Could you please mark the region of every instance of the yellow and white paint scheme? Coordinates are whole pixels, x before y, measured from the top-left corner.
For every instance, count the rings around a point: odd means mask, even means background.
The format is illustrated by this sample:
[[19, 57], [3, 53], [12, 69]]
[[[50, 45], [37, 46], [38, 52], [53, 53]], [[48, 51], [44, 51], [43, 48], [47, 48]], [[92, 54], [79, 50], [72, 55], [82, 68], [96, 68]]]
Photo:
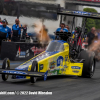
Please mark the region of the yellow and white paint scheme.
[[[74, 63], [70, 61], [69, 54], [69, 44], [67, 43], [62, 44], [64, 45], [64, 50], [63, 50], [60, 52], [50, 56], [39, 61], [38, 62], [38, 72], [44, 72], [48, 71], [48, 76], [55, 75], [72, 75], [81, 76], [82, 75], [83, 63]], [[31, 70], [31, 66], [33, 65], [29, 65], [28, 70], [29, 72]], [[43, 69], [41, 71], [40, 66], [41, 65], [43, 65]], [[29, 78], [28, 76], [27, 78]]]

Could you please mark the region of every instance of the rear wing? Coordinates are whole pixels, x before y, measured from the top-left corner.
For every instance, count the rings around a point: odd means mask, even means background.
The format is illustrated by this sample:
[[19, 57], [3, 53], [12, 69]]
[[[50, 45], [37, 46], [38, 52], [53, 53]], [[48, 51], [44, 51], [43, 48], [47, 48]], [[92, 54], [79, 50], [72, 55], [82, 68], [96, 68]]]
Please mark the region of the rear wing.
[[[53, 20], [57, 20], [58, 18], [57, 14], [58, 15], [62, 15], [73, 16], [82, 17], [93, 18], [98, 19], [100, 18], [100, 14], [98, 13], [92, 13], [81, 11], [77, 11], [64, 9], [59, 5], [61, 4], [56, 4], [42, 3], [34, 2], [28, 1], [28, 2], [24, 0], [17, 0], [15, 1], [11, 0], [11, 2], [7, 2], [5, 1], [4, 3], [4, 0], [0, 0], [0, 6], [1, 4], [0, 9], [1, 7], [0, 12], [1, 15], [3, 13], [4, 15], [17, 16], [17, 17], [22, 16], [26, 16], [40, 18], [48, 19]], [[4, 11], [5, 8], [5, 13]], [[9, 7], [10, 5], [10, 9]]]
[[63, 9], [59, 9], [61, 10], [56, 13], [59, 15], [65, 15], [70, 16], [83, 17], [87, 18], [100, 19], [100, 13], [95, 13], [82, 11], [73, 10]]
[[57, 14], [60, 15], [61, 15], [60, 23], [62, 23], [62, 15], [69, 16], [73, 16], [73, 22], [72, 23], [71, 34], [73, 30], [73, 25], [75, 28], [75, 23], [74, 25], [75, 21], [75, 17], [81, 17], [85, 18], [82, 28], [82, 34], [81, 35], [83, 39], [85, 31], [85, 27], [87, 19], [87, 18], [98, 19], [100, 19], [100, 13], [96, 13], [88, 12], [83, 11], [71, 10], [60, 8], [60, 11], [59, 8]]

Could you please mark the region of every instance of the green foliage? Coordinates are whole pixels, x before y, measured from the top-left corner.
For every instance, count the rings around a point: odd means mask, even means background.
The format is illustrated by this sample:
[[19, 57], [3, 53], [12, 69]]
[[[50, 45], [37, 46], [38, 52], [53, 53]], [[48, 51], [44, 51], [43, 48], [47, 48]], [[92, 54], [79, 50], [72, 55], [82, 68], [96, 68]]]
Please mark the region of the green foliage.
[[83, 11], [90, 12], [98, 13], [97, 10], [96, 10], [93, 8], [84, 8]]
[[[92, 27], [97, 27], [95, 28], [100, 29], [100, 20], [96, 19], [94, 19], [88, 18], [86, 24], [86, 28], [88, 29], [88, 33]], [[97, 10], [96, 10], [93, 8], [84, 8], [83, 11], [90, 12], [98, 13]], [[84, 20], [83, 21], [84, 23]]]
[[88, 33], [89, 32], [91, 28], [96, 26], [95, 23], [96, 22], [92, 19], [88, 18], [87, 20], [86, 27], [88, 29]]
[[96, 27], [95, 25], [96, 29], [100, 29], [100, 20], [99, 19], [95, 19], [95, 23]]

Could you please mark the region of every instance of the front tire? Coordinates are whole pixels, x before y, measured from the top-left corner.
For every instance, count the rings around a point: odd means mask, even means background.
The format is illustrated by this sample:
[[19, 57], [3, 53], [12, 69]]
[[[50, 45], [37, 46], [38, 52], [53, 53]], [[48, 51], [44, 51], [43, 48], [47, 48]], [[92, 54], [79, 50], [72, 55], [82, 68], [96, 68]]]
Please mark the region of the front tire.
[[[2, 69], [10, 69], [10, 60], [7, 58], [5, 58], [2, 65]], [[2, 74], [2, 80], [5, 81], [7, 80], [9, 75], [5, 74]]]
[[[33, 61], [31, 69], [32, 72], [37, 72], [38, 70], [38, 65], [37, 61]], [[30, 79], [31, 83], [35, 83], [37, 79], [37, 77], [35, 77], [31, 76]]]

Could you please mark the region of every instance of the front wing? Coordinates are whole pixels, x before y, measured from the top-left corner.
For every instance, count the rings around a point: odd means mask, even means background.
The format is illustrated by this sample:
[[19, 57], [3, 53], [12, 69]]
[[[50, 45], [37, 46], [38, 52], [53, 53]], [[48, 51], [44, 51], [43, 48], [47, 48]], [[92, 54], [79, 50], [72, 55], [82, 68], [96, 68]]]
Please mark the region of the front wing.
[[16, 75], [24, 76], [37, 77], [44, 77], [44, 80], [48, 79], [47, 78], [48, 71], [44, 73], [42, 72], [34, 72], [21, 70], [9, 69], [0, 69], [0, 74]]

